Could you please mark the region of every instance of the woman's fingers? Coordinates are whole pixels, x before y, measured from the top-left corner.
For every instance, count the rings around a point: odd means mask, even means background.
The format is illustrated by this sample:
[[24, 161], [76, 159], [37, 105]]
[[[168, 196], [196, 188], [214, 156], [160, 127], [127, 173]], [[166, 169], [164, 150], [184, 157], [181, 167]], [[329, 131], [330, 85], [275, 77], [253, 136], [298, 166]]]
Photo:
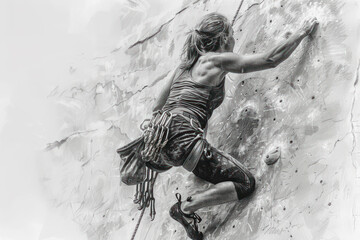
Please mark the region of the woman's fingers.
[[309, 31], [309, 33], [307, 34], [311, 35], [315, 33], [317, 28], [319, 24], [318, 20], [315, 18], [314, 17], [311, 21], [311, 23]]
[[316, 17], [312, 18], [311, 18], [304, 21], [303, 26], [304, 27], [302, 27], [306, 34], [306, 35], [310, 35], [314, 33], [316, 31], [317, 27], [319, 24], [319, 23]]

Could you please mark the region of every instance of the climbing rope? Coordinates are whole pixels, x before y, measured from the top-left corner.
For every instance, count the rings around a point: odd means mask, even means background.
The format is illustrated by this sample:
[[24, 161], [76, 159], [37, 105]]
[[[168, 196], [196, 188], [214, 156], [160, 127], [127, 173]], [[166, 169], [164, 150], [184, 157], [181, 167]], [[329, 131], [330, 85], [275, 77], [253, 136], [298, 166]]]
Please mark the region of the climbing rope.
[[232, 21], [232, 24], [231, 25], [233, 26], [236, 20], [237, 16], [244, 1], [245, 0], [241, 0], [241, 1], [237, 10]]
[[142, 210], [137, 223], [135, 227], [134, 231], [132, 235], [131, 240], [134, 240], [142, 219], [145, 211], [150, 205], [150, 214], [151, 220], [154, 220], [156, 212], [155, 211], [155, 200], [153, 194], [153, 189], [158, 173], [148, 168], [147, 167], [146, 173], [146, 177], [143, 183], [138, 184], [136, 187], [136, 191], [135, 196], [134, 203], [139, 204], [139, 210]]
[[139, 219], [135, 228], [133, 234], [131, 238], [131, 240], [134, 240], [135, 238], [135, 236], [139, 227], [140, 224], [143, 216], [146, 209], [146, 207], [144, 207], [141, 212]]

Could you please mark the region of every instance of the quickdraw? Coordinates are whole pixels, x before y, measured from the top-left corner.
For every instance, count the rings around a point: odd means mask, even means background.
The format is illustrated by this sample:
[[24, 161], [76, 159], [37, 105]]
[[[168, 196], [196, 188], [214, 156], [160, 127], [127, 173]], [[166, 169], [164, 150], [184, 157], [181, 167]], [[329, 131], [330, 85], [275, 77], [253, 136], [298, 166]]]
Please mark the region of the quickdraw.
[[[140, 128], [143, 132], [145, 146], [143, 151], [141, 151], [141, 155], [143, 160], [147, 162], [151, 161], [157, 163], [159, 159], [160, 150], [167, 144], [168, 140], [169, 132], [169, 128], [173, 115], [173, 114], [166, 111], [159, 110], [153, 113], [152, 119], [146, 119], [140, 124]], [[141, 183], [136, 185], [136, 191], [134, 197], [134, 203], [139, 205], [138, 210], [142, 210], [138, 221], [132, 236], [131, 240], [135, 239], [135, 237], [146, 208], [150, 207], [150, 217], [152, 221], [155, 219], [156, 212], [155, 205], [155, 200], [153, 192], [155, 181], [157, 177], [158, 173], [147, 167], [146, 168], [146, 175], [145, 180]], [[149, 122], [147, 125], [144, 123]]]
[[134, 202], [135, 204], [139, 204], [138, 210], [142, 210], [140, 216], [133, 233], [131, 240], [134, 240], [138, 229], [139, 227], [146, 208], [150, 207], [150, 217], [152, 221], [155, 219], [156, 212], [155, 209], [155, 199], [153, 194], [153, 190], [156, 178], [157, 178], [158, 173], [146, 167], [146, 177], [143, 183], [137, 184], [136, 187], [136, 192], [134, 198]]
[[154, 220], [156, 214], [155, 207], [155, 199], [153, 193], [154, 184], [158, 173], [154, 172], [154, 171], [148, 168], [146, 170], [146, 177], [143, 183], [137, 184], [136, 187], [136, 192], [134, 196], [134, 202], [135, 204], [139, 204], [138, 210], [142, 210], [143, 208], [151, 206], [150, 207], [150, 214], [151, 220]]
[[144, 122], [149, 121], [149, 119], [144, 120], [140, 127], [144, 132], [143, 132], [145, 147], [141, 154], [144, 161], [147, 162], [151, 161], [156, 163], [159, 158], [160, 150], [168, 143], [169, 127], [173, 116], [174, 115], [170, 112], [159, 110], [154, 113], [152, 118], [149, 124], [144, 126]]

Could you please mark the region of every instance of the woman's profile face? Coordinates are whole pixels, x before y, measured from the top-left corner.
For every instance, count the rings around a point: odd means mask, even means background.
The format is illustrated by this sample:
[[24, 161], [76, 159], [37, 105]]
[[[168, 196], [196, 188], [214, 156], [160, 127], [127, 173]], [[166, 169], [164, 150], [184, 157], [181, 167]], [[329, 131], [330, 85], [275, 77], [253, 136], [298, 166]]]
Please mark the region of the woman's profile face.
[[232, 52], [234, 48], [235, 42], [235, 40], [233, 36], [234, 32], [232, 28], [231, 27], [229, 32], [228, 39], [226, 46], [225, 47], [226, 52], [227, 51]]

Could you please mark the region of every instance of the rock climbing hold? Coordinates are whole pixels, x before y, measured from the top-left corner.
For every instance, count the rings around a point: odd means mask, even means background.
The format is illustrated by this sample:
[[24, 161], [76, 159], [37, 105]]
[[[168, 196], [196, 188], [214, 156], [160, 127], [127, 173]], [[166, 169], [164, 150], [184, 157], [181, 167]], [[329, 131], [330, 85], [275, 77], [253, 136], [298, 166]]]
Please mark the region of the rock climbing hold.
[[312, 99], [315, 99], [315, 96], [312, 96]]
[[281, 103], [282, 101], [283, 100], [278, 101]]
[[273, 121], [277, 120], [275, 119], [277, 118], [273, 118]]
[[290, 144], [294, 143], [292, 142], [294, 141], [290, 140]]
[[271, 151], [269, 151], [269, 153], [264, 156], [266, 156], [264, 160], [264, 161], [267, 165], [271, 165], [275, 163], [280, 159], [281, 153], [280, 148], [278, 147], [274, 148], [276, 149], [271, 149]]

